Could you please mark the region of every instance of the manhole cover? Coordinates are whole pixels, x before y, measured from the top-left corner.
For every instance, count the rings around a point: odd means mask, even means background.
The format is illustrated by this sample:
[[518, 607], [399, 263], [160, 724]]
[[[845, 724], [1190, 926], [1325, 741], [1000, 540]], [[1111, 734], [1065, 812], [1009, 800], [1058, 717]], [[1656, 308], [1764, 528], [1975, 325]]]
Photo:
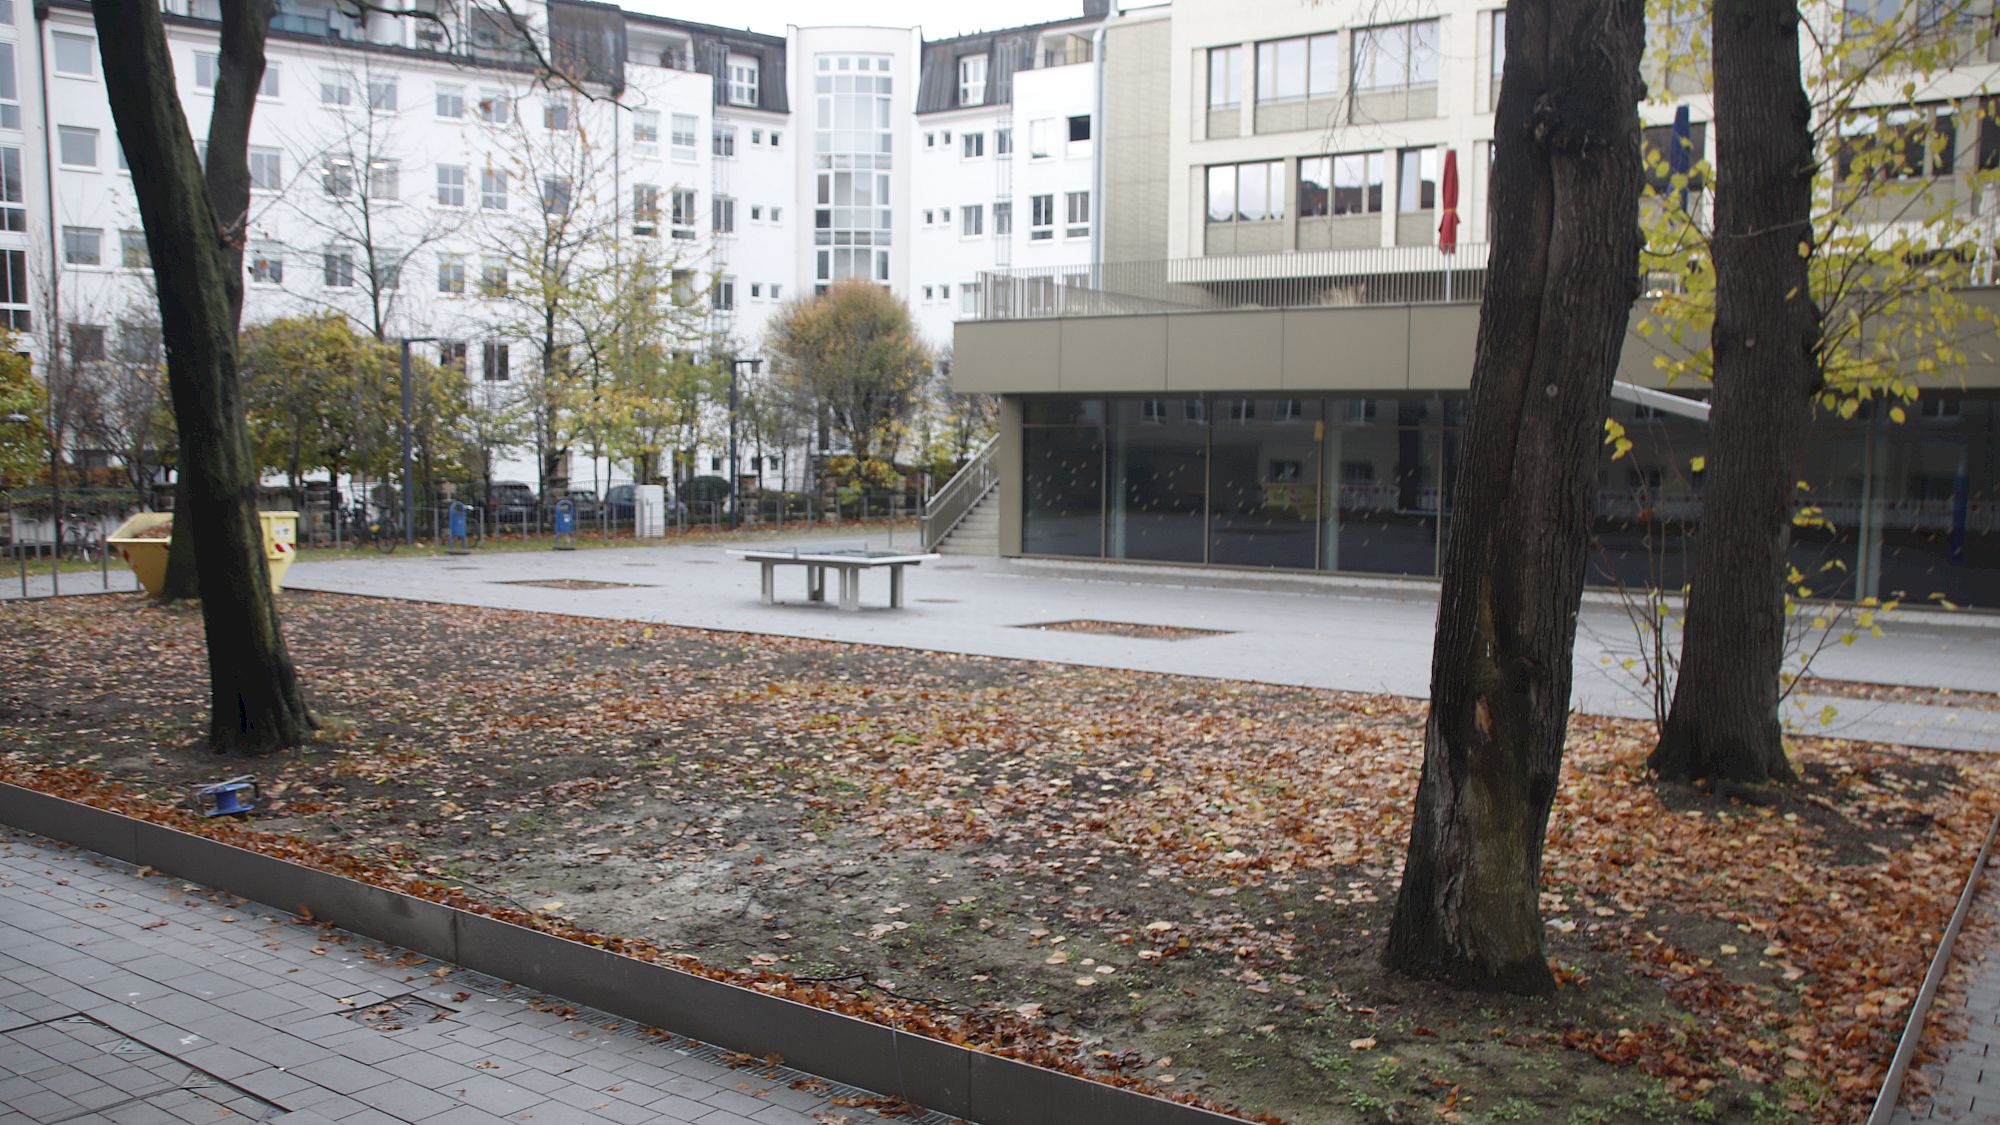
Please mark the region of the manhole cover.
[[949, 598], [925, 597], [927, 598], [916, 598], [914, 601], [933, 604], [958, 604], [961, 599]]
[[642, 584], [578, 579], [548, 579], [546, 580], [499, 580], [496, 584], [529, 586], [565, 590], [595, 590], [645, 588]]
[[414, 994], [408, 994], [388, 999], [347, 1013], [348, 1018], [365, 1024], [381, 1032], [390, 1033], [445, 1019], [452, 1014], [452, 1010]]
[[1131, 638], [1175, 641], [1225, 635], [1229, 635], [1229, 631], [1120, 622], [1090, 619], [1069, 620], [1025, 625], [1021, 628], [1116, 636]]
[[240, 1118], [259, 1122], [278, 1118], [284, 1110], [174, 1056], [141, 1043], [88, 1016], [74, 1015], [18, 1028], [0, 1035], [0, 1047], [20, 1088], [9, 1090], [8, 1106], [42, 1103], [69, 1107], [69, 1111], [34, 1119], [51, 1122], [83, 1118], [82, 1105], [91, 1107], [91, 1121], [204, 1121]]

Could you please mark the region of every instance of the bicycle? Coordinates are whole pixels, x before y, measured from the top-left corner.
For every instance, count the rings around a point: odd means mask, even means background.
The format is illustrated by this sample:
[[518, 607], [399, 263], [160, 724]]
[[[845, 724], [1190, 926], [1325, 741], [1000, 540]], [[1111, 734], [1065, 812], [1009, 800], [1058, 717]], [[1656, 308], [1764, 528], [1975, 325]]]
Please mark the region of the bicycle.
[[403, 535], [399, 521], [389, 514], [370, 515], [364, 506], [358, 504], [344, 514], [344, 520], [351, 539], [358, 544], [371, 545], [384, 554], [392, 553], [401, 542]]
[[61, 552], [64, 557], [89, 563], [97, 560], [104, 550], [104, 537], [101, 528], [93, 521], [81, 515], [73, 514], [65, 520]]

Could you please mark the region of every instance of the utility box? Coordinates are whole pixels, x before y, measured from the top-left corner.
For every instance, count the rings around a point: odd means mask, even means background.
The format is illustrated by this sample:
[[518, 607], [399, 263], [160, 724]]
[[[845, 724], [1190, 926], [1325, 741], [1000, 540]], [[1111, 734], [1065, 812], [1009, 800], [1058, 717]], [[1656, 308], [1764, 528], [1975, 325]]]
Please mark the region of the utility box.
[[634, 489], [634, 538], [663, 538], [666, 533], [666, 508], [664, 487], [660, 485], [637, 485]]

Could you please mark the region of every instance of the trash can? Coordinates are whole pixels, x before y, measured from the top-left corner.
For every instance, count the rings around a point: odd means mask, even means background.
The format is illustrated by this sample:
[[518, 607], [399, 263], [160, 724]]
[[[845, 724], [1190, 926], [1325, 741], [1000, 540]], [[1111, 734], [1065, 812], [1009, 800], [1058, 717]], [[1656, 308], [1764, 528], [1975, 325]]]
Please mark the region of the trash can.
[[[118, 551], [148, 594], [157, 598], [163, 586], [170, 544], [172, 513], [139, 513], [121, 524], [106, 540], [109, 547]], [[280, 590], [283, 577], [296, 556], [296, 537], [299, 514], [293, 511], [259, 512], [263, 541], [273, 592]]]

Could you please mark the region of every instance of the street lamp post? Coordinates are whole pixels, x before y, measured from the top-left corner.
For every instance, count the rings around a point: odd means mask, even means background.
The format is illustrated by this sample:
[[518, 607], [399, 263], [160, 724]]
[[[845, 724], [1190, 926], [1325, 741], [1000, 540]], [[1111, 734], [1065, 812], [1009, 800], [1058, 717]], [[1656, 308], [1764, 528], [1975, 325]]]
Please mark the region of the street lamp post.
[[729, 409], [729, 459], [730, 469], [729, 492], [731, 504], [730, 525], [733, 530], [740, 526], [740, 480], [738, 458], [738, 447], [739, 373], [746, 365], [753, 374], [760, 370], [762, 359], [757, 357], [732, 358]]
[[400, 343], [401, 420], [401, 457], [404, 529], [406, 545], [414, 545], [413, 453], [411, 423], [413, 404], [411, 345], [417, 342], [437, 342], [437, 337], [403, 337]]

